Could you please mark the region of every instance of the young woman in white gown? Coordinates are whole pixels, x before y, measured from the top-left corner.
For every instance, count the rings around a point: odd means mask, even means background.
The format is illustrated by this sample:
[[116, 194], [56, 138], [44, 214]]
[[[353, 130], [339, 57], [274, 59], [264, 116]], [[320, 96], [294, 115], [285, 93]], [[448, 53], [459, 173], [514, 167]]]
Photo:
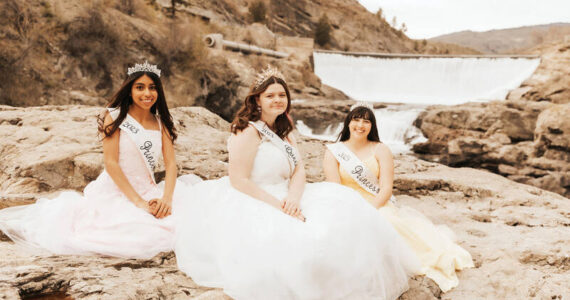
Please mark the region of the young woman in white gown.
[[420, 274], [424, 274], [435, 281], [444, 292], [458, 285], [456, 270], [473, 267], [473, 262], [470, 254], [454, 242], [450, 236], [451, 231], [447, 228], [442, 226], [436, 227], [432, 222], [419, 212], [407, 206], [396, 207], [390, 200], [392, 196], [394, 165], [391, 151], [386, 145], [380, 142], [375, 117], [370, 104], [359, 103], [354, 106], [345, 118], [344, 127], [339, 137], [340, 143], [329, 145], [325, 155], [323, 165], [327, 181], [338, 183], [358, 191], [374, 208], [378, 209], [378, 216], [389, 221], [412, 249], [422, 264]]
[[[34, 204], [7, 208], [0, 211], [0, 229], [15, 242], [30, 249], [43, 249], [56, 254], [100, 254], [112, 256], [134, 258], [149, 258], [162, 251], [173, 250], [174, 233], [173, 222], [170, 213], [173, 198], [181, 198], [179, 189], [175, 189], [177, 172], [173, 144], [177, 136], [166, 102], [160, 78], [160, 70], [146, 62], [128, 69], [128, 75], [119, 91], [114, 95], [106, 112], [99, 118], [99, 131], [102, 137], [105, 168], [98, 178], [86, 186], [83, 195], [76, 192], [63, 192], [53, 199], [40, 199]], [[166, 174], [164, 183], [156, 184], [153, 170], [161, 153], [164, 159]]]
[[356, 192], [340, 185], [329, 183], [305, 184], [305, 171], [292, 132], [293, 126], [288, 116], [291, 102], [288, 88], [281, 73], [269, 67], [258, 76], [231, 127], [232, 135], [228, 141], [229, 159], [229, 177], [201, 182], [191, 188], [191, 198], [175, 203], [176, 240], [175, 251], [179, 268], [200, 285], [223, 288], [227, 294], [237, 299], [395, 299], [406, 289], [409, 276], [419, 268], [419, 262], [387, 221], [378, 217], [376, 211]]

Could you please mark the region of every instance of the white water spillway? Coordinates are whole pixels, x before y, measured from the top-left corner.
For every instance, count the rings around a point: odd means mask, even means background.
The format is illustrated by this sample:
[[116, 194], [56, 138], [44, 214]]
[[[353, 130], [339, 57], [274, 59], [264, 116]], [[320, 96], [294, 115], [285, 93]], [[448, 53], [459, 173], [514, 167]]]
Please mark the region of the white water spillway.
[[403, 55], [391, 57], [387, 55], [377, 57], [362, 55], [357, 56], [334, 53], [313, 52], [315, 74], [320, 77], [323, 83], [338, 89], [356, 100], [379, 102], [452, 105], [473, 101], [501, 100], [505, 98], [509, 91], [517, 87], [534, 72], [540, 62], [540, 57], [447, 57], [412, 56]]

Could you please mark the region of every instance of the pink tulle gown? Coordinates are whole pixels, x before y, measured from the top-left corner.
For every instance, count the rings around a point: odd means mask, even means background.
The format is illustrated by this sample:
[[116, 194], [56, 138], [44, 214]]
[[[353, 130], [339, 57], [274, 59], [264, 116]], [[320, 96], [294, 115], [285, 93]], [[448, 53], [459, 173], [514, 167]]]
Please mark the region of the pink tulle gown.
[[[63, 192], [53, 199], [40, 199], [34, 204], [7, 208], [0, 211], [0, 229], [15, 242], [31, 250], [43, 249], [56, 254], [77, 254], [81, 255], [98, 254], [129, 258], [149, 258], [163, 251], [173, 250], [174, 232], [172, 216], [160, 219], [137, 207], [124, 195], [111, 178], [105, 169], [97, 179], [86, 186], [83, 195], [76, 192]], [[140, 196], [147, 201], [162, 196], [164, 183], [155, 184], [149, 174], [142, 157], [131, 138], [121, 130], [119, 149], [119, 164], [130, 183]], [[187, 175], [177, 180], [173, 201], [180, 199], [185, 187], [185, 182], [193, 182], [198, 177], [191, 175]], [[147, 135], [156, 147], [155, 157], [160, 157], [161, 143], [161, 132], [157, 130], [146, 130]]]

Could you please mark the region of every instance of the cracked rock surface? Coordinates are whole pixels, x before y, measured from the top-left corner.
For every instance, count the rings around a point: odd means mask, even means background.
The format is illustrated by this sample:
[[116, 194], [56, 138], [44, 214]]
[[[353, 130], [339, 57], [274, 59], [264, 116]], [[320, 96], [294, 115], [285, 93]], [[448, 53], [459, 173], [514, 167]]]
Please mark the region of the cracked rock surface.
[[[490, 172], [468, 168], [451, 168], [440, 164], [423, 161], [408, 155], [397, 155], [394, 188], [399, 205], [413, 206], [436, 224], [445, 224], [455, 233], [457, 242], [472, 254], [476, 267], [459, 272], [460, 285], [445, 294], [429, 279], [419, 275], [409, 280], [410, 288], [400, 299], [568, 299], [570, 295], [567, 285], [570, 279], [570, 200], [558, 194], [515, 182]], [[102, 150], [96, 136], [96, 116], [103, 108], [82, 106], [54, 106], [23, 108], [0, 106], [0, 208], [31, 203], [39, 197], [55, 197], [60, 190], [71, 189], [80, 190], [102, 170]], [[60, 299], [228, 299], [222, 290], [199, 286], [177, 269], [174, 253], [162, 253], [149, 260], [140, 260], [93, 256], [56, 255], [20, 249], [9, 240], [0, 236], [0, 299], [14, 299], [43, 296]], [[176, 146], [179, 174], [194, 173], [206, 179], [214, 179], [226, 175], [227, 159], [226, 143], [229, 124], [204, 108], [189, 107], [172, 109], [179, 136]], [[324, 148], [322, 142], [300, 137], [300, 148], [305, 160], [308, 182], [323, 180], [321, 161]]]

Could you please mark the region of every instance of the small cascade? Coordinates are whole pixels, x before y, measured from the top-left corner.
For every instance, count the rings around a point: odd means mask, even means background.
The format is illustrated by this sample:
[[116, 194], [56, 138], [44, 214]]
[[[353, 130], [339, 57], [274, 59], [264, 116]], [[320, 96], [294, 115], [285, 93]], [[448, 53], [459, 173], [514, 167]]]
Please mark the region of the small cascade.
[[[412, 125], [417, 116], [424, 108], [423, 106], [399, 105], [388, 105], [387, 107], [373, 110], [377, 121], [378, 130], [381, 141], [388, 145], [393, 153], [398, 153], [409, 152], [412, 144], [425, 141], [425, 138], [419, 130]], [[337, 123], [329, 124], [324, 131], [315, 131], [309, 127], [301, 120], [297, 120], [296, 127], [300, 134], [313, 138], [326, 141], [335, 141], [343, 128], [343, 123]]]
[[380, 138], [382, 142], [386, 143], [394, 153], [410, 152], [410, 146], [419, 142], [425, 142], [426, 139], [418, 128], [412, 125], [413, 123], [421, 111], [425, 108], [421, 106], [393, 105], [389, 105], [385, 108], [374, 110]]

